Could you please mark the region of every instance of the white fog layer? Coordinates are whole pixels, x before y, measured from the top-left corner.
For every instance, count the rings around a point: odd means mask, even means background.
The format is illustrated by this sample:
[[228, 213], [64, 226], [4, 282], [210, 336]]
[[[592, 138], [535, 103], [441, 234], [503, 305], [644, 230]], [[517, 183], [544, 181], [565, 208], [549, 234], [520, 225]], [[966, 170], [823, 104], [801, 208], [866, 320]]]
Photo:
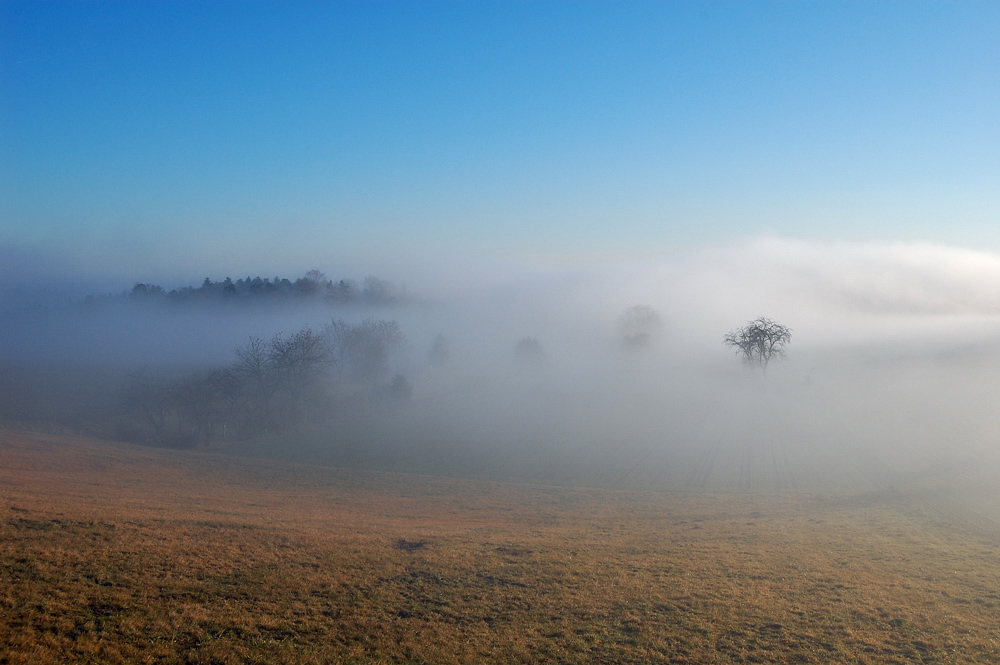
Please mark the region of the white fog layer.
[[[405, 399], [330, 398], [325, 415], [306, 427], [242, 441], [218, 440], [214, 445], [231, 451], [330, 463], [467, 476], [664, 489], [709, 489], [721, 491], [924, 488], [979, 485], [1000, 462], [1000, 386], [1000, 255], [928, 244], [854, 244], [765, 239], [737, 245], [696, 250], [642, 263], [565, 268], [505, 268], [478, 285], [475, 275], [436, 265], [404, 285], [418, 297], [398, 306], [306, 304], [241, 309], [233, 306], [190, 308], [165, 304], [141, 308], [56, 306], [5, 312], [0, 354], [13, 377], [23, 365], [101, 368], [117, 382], [138, 369], [179, 374], [225, 365], [248, 339], [291, 334], [308, 326], [318, 334], [333, 318], [349, 327], [365, 320], [395, 321], [405, 339], [388, 358], [383, 398], [394, 375]], [[722, 341], [726, 333], [762, 315], [792, 330], [785, 356], [763, 368], [746, 366]], [[653, 321], [648, 330], [626, 330], [622, 316], [636, 306]], [[44, 372], [27, 394], [44, 395]], [[24, 395], [14, 416], [33, 413]]]

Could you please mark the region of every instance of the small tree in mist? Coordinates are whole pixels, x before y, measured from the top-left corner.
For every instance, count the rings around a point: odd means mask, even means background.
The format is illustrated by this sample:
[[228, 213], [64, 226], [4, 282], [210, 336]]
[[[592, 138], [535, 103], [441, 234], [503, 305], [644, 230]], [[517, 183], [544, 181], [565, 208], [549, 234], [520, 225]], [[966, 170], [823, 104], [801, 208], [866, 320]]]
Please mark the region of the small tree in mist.
[[658, 314], [651, 307], [643, 305], [636, 305], [629, 308], [618, 318], [618, 329], [622, 346], [628, 350], [637, 350], [647, 347], [652, 339], [662, 328], [663, 324]]
[[428, 351], [428, 360], [432, 366], [439, 367], [446, 365], [450, 360], [450, 344], [447, 338], [442, 334], [438, 334]]
[[515, 360], [524, 365], [537, 365], [544, 361], [545, 355], [544, 350], [540, 342], [537, 339], [527, 336], [520, 339], [515, 346], [514, 353]]
[[761, 316], [726, 334], [724, 340], [724, 344], [734, 349], [746, 365], [758, 366], [765, 370], [772, 358], [781, 358], [785, 356], [785, 347], [790, 343], [791, 331], [788, 327], [777, 323], [765, 317]]

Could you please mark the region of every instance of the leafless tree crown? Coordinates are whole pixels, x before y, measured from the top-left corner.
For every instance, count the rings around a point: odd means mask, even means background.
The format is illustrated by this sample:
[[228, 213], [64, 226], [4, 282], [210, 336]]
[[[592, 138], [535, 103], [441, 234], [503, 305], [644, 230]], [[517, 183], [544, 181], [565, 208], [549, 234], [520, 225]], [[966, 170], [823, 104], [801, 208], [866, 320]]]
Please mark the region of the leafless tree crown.
[[725, 334], [724, 344], [735, 349], [745, 364], [759, 366], [765, 370], [771, 359], [785, 357], [785, 348], [791, 338], [791, 330], [787, 327], [762, 316], [749, 322], [744, 326]]

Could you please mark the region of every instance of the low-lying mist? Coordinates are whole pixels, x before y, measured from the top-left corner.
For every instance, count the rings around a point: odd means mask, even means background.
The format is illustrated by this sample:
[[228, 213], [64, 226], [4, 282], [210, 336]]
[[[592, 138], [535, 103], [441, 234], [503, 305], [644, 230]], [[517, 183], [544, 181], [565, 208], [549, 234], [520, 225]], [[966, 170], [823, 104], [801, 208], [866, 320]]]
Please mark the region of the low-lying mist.
[[[205, 425], [192, 443], [230, 451], [315, 462], [477, 477], [664, 489], [759, 490], [869, 489], [988, 482], [1000, 465], [997, 382], [1000, 351], [1000, 255], [926, 245], [849, 245], [764, 240], [693, 252], [657, 260], [582, 268], [516, 269], [486, 283], [440, 266], [407, 285], [418, 297], [404, 305], [297, 303], [270, 306], [59, 308], [5, 315], [2, 341], [8, 418], [44, 418], [60, 409], [35, 401], [73, 401], [74, 384], [91, 397], [79, 410], [115, 414], [123, 386], [141, 370], [173, 387], [183, 378], [235, 366], [237, 347], [308, 329], [320, 337], [333, 320], [348, 332], [376, 322], [395, 323], [405, 339], [379, 350], [379, 369], [352, 383], [345, 378], [346, 346], [327, 360], [319, 383], [289, 387], [287, 400], [312, 400], [281, 407], [296, 417], [244, 430]], [[792, 329], [787, 355], [762, 368], [745, 365], [722, 341], [725, 334], [761, 314]], [[373, 347], [351, 346], [355, 363]], [[262, 408], [248, 397], [245, 409]]]

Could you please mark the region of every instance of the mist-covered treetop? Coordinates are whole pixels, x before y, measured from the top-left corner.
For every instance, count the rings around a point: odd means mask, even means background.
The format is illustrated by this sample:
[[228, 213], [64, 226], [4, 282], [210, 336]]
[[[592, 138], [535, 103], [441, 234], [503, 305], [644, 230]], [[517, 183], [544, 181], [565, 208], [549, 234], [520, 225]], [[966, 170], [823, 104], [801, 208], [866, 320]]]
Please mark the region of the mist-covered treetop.
[[332, 303], [361, 303], [375, 305], [395, 305], [403, 303], [407, 298], [403, 291], [391, 282], [372, 276], [366, 278], [360, 283], [345, 278], [335, 282], [318, 270], [310, 270], [303, 277], [293, 280], [276, 276], [272, 278], [247, 277], [234, 280], [227, 276], [224, 280], [214, 281], [207, 276], [199, 286], [184, 286], [168, 291], [159, 285], [151, 283], [137, 283], [130, 289], [117, 294], [90, 295], [85, 298], [84, 303], [90, 305], [106, 302], [152, 303], [159, 302], [184, 304], [211, 302], [274, 302], [286, 300], [307, 300]]

